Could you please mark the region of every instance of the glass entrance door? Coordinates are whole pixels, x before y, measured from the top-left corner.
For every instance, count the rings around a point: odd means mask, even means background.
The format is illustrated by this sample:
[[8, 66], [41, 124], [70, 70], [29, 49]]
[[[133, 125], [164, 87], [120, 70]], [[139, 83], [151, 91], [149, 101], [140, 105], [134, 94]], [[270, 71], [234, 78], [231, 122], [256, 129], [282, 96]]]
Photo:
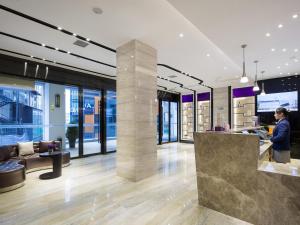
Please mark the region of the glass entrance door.
[[101, 152], [100, 120], [101, 92], [95, 90], [83, 89], [83, 155], [95, 154]]
[[171, 142], [174, 141], [176, 142], [178, 139], [178, 103], [176, 102], [170, 102], [170, 140]]
[[170, 129], [169, 122], [169, 102], [167, 101], [162, 101], [162, 115], [163, 113], [162, 120], [162, 129], [163, 127], [162, 136], [162, 141], [163, 143], [168, 142], [169, 142], [169, 127]]

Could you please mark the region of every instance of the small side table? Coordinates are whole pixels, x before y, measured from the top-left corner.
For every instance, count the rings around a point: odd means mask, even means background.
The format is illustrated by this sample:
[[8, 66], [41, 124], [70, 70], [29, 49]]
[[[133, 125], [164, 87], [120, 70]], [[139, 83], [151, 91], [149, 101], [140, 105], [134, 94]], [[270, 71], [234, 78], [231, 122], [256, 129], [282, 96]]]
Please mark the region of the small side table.
[[52, 160], [53, 166], [53, 170], [52, 172], [48, 172], [40, 175], [39, 178], [42, 179], [51, 179], [56, 178], [61, 176], [62, 172], [62, 152], [58, 151], [55, 151], [51, 153], [47, 152], [42, 153], [38, 156], [43, 157], [50, 157]]

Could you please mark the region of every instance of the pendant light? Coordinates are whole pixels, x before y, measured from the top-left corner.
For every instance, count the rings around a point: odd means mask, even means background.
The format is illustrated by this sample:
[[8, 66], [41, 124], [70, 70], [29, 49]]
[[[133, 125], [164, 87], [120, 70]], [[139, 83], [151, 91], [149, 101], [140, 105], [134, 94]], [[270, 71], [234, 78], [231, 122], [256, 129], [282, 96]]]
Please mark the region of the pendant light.
[[247, 83], [248, 81], [248, 77], [246, 76], [245, 67], [245, 48], [248, 46], [245, 44], [241, 46], [243, 50], [243, 72], [242, 76], [240, 80], [240, 83]]
[[261, 94], [262, 96], [266, 95], [264, 88], [263, 75], [265, 71], [261, 71], [262, 77], [262, 89]]
[[260, 90], [259, 85], [258, 87], [257, 76], [257, 65], [258, 61], [257, 60], [253, 62], [256, 64], [256, 69], [255, 80], [253, 90], [255, 92]]

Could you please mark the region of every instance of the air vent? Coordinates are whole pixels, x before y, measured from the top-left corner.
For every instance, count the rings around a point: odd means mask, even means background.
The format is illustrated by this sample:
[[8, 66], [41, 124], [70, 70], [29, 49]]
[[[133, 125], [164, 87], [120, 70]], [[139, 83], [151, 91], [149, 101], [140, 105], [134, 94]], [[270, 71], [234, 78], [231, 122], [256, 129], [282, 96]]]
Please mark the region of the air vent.
[[167, 77], [171, 78], [176, 78], [178, 76], [174, 75], [171, 75]]
[[73, 44], [81, 47], [85, 47], [89, 45], [89, 44], [81, 40], [79, 40], [77, 39]]

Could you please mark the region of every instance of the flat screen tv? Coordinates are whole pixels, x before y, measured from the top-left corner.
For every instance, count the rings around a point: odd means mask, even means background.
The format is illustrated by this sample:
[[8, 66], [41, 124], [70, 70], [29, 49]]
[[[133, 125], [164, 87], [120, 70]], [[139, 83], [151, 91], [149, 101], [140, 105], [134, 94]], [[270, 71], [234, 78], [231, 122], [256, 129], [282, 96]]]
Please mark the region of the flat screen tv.
[[287, 92], [275, 93], [263, 95], [258, 95], [257, 98], [257, 112], [273, 112], [279, 107], [284, 107], [290, 111], [298, 111], [298, 91], [293, 91], [291, 92]]

